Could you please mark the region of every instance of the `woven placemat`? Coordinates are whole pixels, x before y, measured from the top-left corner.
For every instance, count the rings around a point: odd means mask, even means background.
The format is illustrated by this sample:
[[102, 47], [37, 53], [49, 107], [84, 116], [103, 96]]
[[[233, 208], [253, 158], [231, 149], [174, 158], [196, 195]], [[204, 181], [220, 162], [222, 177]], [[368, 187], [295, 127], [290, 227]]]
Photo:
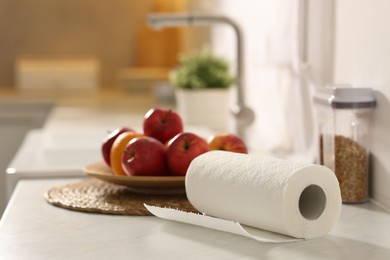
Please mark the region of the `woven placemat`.
[[152, 215], [144, 206], [144, 203], [155, 206], [166, 207], [192, 212], [197, 212], [187, 199], [185, 194], [166, 195], [156, 194], [143, 194], [135, 193], [125, 186], [118, 185], [92, 178], [88, 178], [77, 182], [67, 184], [49, 189], [45, 194], [45, 198], [50, 204], [64, 208], [77, 211], [99, 213], [123, 215], [137, 215], [141, 216]]

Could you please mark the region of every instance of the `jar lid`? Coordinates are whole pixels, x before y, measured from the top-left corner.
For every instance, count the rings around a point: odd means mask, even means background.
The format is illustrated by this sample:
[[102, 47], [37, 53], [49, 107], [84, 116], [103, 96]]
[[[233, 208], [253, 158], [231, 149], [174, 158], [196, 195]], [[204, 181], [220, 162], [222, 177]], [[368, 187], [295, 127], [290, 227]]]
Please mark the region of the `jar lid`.
[[333, 86], [317, 89], [317, 90], [314, 96], [314, 102], [320, 104], [325, 105], [329, 105], [334, 108], [342, 109], [355, 108], [371, 108], [375, 107], [376, 103], [374, 92], [371, 88], [354, 88], [348, 85], [331, 85]]

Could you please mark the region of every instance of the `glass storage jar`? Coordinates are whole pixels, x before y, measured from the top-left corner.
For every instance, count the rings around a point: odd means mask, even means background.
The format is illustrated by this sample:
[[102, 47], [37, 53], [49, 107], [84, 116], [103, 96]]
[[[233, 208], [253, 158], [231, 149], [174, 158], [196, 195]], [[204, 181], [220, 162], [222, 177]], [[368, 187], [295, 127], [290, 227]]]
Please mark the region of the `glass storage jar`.
[[369, 196], [369, 168], [370, 134], [370, 123], [371, 115], [376, 103], [373, 90], [369, 88], [354, 88], [346, 86], [334, 86], [320, 89], [316, 93], [314, 99], [317, 112], [318, 134], [319, 149], [318, 150], [318, 162], [334, 171], [339, 181], [343, 203], [359, 203], [367, 201]]

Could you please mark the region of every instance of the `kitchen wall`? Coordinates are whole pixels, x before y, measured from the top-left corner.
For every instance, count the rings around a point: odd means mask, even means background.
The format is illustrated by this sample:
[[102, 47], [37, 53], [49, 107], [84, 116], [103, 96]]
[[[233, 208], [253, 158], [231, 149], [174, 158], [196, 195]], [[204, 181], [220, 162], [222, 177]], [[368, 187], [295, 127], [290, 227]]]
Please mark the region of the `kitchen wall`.
[[371, 184], [372, 192], [372, 197], [378, 202], [390, 209], [390, 121], [389, 119], [390, 111], [390, 17], [389, 13], [390, 7], [390, 1], [386, 0], [339, 0], [335, 2], [335, 35], [334, 76], [334, 81], [341, 83], [349, 83], [359, 87], [372, 87], [378, 91], [378, 104], [373, 118], [372, 155], [372, 180]]
[[[97, 57], [101, 62], [101, 80], [103, 85], [111, 85], [115, 83], [116, 70], [121, 67], [135, 65], [136, 61], [137, 41], [137, 34], [140, 28], [145, 22], [145, 14], [153, 9], [154, 0], [118, 0], [106, 1], [84, 0], [73, 1], [61, 0], [36, 0], [32, 1], [26, 0], [0, 0], [0, 86], [14, 86], [14, 62], [20, 55], [33, 55], [48, 56], [57, 55], [84, 56], [88, 55]], [[162, 0], [158, 1], [171, 3], [174, 1]]]
[[[151, 11], [170, 12], [186, 9], [198, 9], [199, 6], [195, 0], [121, 0], [104, 1], [84, 0], [75, 1], [59, 0], [54, 1], [50, 0], [0, 0], [0, 87], [15, 86], [14, 71], [15, 60], [21, 56], [91, 56], [95, 57], [100, 61], [101, 67], [100, 81], [103, 86], [111, 86], [117, 83], [117, 72], [120, 68], [139, 65], [139, 53], [145, 53], [143, 46], [148, 46], [149, 57], [158, 56], [149, 46], [143, 37], [146, 29], [149, 36], [160, 33], [148, 28], [145, 23], [146, 14]], [[197, 37], [197, 31], [191, 34], [187, 32], [184, 43], [188, 48], [197, 47], [203, 39], [204, 32], [200, 32], [203, 37]], [[161, 49], [160, 45], [154, 49]]]

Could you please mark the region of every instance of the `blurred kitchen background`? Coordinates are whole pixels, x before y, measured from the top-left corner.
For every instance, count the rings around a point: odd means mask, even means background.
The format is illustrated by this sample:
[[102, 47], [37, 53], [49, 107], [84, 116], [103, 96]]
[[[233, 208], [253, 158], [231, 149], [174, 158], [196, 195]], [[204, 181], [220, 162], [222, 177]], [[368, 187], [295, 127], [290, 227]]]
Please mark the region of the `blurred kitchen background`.
[[155, 30], [147, 26], [146, 19], [148, 13], [194, 13], [221, 14], [235, 20], [240, 25], [244, 40], [244, 86], [246, 103], [255, 113], [255, 121], [245, 129], [247, 143], [251, 151], [312, 161], [315, 156], [316, 143], [312, 97], [314, 90], [332, 83], [345, 83], [357, 87], [371, 87], [377, 91], [377, 105], [373, 119], [372, 146], [371, 197], [378, 203], [390, 209], [390, 161], [386, 158], [390, 157], [390, 121], [388, 117], [390, 110], [390, 52], [389, 1], [385, 0], [261, 0], [255, 1], [213, 0], [122, 0], [104, 1], [82, 0], [77, 1], [55, 0], [0, 0], [0, 213], [4, 209], [17, 180], [21, 178], [40, 178], [83, 175], [79, 166], [98, 157], [101, 138], [106, 130], [121, 126], [140, 123], [147, 109], [154, 106], [175, 107], [173, 89], [168, 80], [168, 72], [177, 65], [177, 54], [197, 50], [207, 44], [216, 54], [226, 57], [235, 69], [237, 61], [236, 35], [230, 26], [218, 25], [199, 27], [183, 27]]

